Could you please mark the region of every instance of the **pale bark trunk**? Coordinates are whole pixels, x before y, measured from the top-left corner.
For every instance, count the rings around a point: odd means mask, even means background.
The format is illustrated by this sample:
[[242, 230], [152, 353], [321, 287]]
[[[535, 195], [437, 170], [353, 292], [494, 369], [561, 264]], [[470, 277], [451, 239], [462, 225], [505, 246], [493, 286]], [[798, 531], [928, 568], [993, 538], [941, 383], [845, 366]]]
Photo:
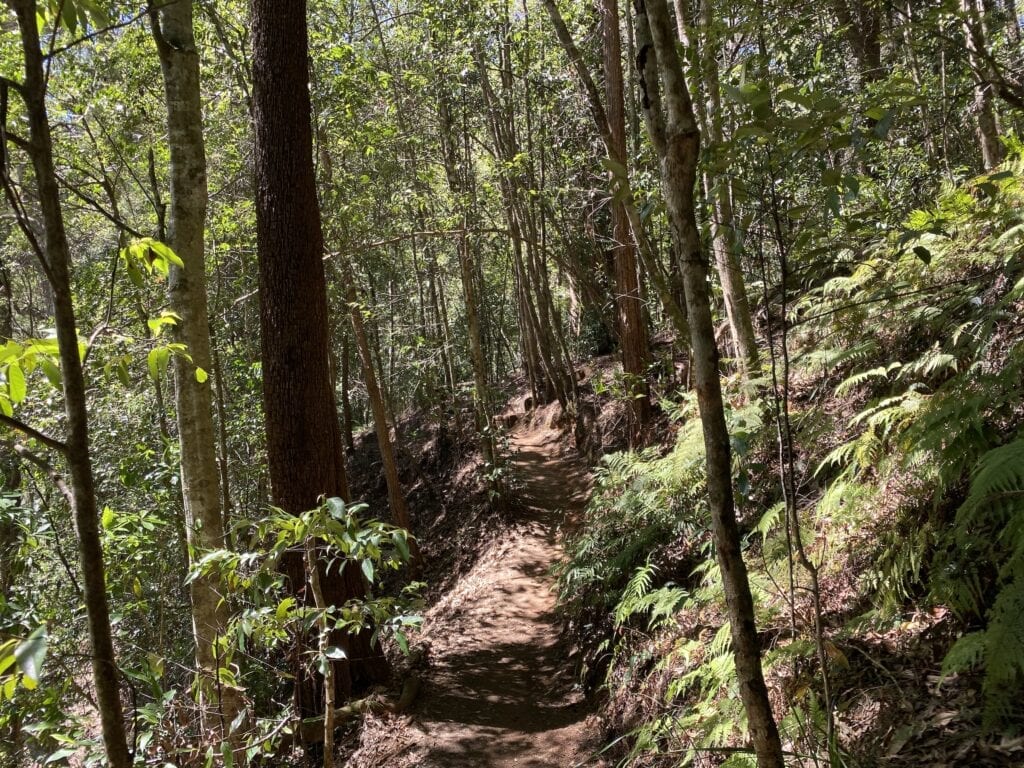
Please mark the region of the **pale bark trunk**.
[[964, 26], [968, 56], [975, 81], [975, 100], [972, 110], [975, 116], [978, 141], [982, 156], [984, 168], [989, 171], [1003, 161], [1004, 149], [999, 140], [999, 130], [994, 106], [993, 83], [997, 81], [983, 55], [986, 37], [983, 20], [984, 8], [981, 0], [962, 0], [962, 9], [965, 15]]
[[[319, 628], [319, 651], [322, 656], [326, 654], [330, 643], [330, 631], [327, 612], [330, 606], [324, 595], [319, 574], [316, 545], [311, 537], [305, 543], [306, 570], [315, 606], [319, 612], [318, 624]], [[334, 768], [335, 695], [334, 666], [329, 660], [324, 667], [324, 721], [323, 744], [323, 768]]]
[[[474, 380], [473, 402], [482, 453], [486, 462], [493, 465], [495, 458], [495, 449], [491, 428], [492, 413], [490, 401], [487, 365], [479, 312], [479, 301], [474, 268], [474, 249], [470, 231], [475, 221], [472, 211], [472, 176], [474, 172], [468, 152], [460, 153], [452, 121], [451, 109], [444, 93], [438, 89], [438, 113], [442, 148], [447, 182], [461, 216], [462, 232], [459, 239], [458, 250], [463, 299], [466, 314], [469, 348]], [[445, 337], [449, 337], [447, 314], [442, 285], [441, 302], [442, 319], [445, 326]], [[460, 154], [464, 155], [460, 167]]]
[[[176, 340], [186, 345], [191, 360], [175, 355], [173, 363], [182, 491], [190, 557], [194, 559], [211, 550], [222, 548], [225, 542], [213, 418], [212, 381], [198, 381], [198, 370], [210, 374], [212, 363], [206, 287], [204, 240], [208, 194], [200, 90], [199, 58], [194, 39], [192, 2], [186, 0], [167, 5], [152, 13], [152, 26], [164, 77], [170, 156], [170, 215], [168, 233], [169, 245], [184, 263], [184, 268], [172, 267], [169, 284], [170, 306], [181, 317], [174, 330]], [[189, 583], [203, 728], [225, 739], [244, 706], [239, 690], [222, 683], [218, 671], [223, 662], [216, 653], [217, 639], [227, 632], [230, 617], [223, 582], [212, 573], [196, 577]]]
[[[736, 519], [731, 479], [730, 442], [725, 420], [719, 368], [707, 279], [708, 265], [702, 249], [695, 215], [694, 196], [700, 135], [682, 70], [675, 49], [675, 38], [665, 0], [634, 0], [640, 58], [658, 61], [654, 68], [664, 89], [666, 116], [661, 168], [662, 186], [674, 239], [681, 254], [688, 315], [690, 322], [694, 376], [706, 451], [708, 495], [717, 557], [723, 580], [741, 698], [747, 714], [750, 735], [760, 768], [783, 768], [784, 763], [778, 730], [773, 716], [762, 672], [753, 603]], [[653, 80], [644, 79], [645, 103], [649, 109], [660, 100], [651, 98], [657, 85]], [[640, 44], [641, 38], [649, 39], [653, 47]], [[650, 34], [639, 33], [645, 26]]]
[[[741, 249], [739, 235], [735, 224], [731, 186], [726, 179], [717, 184], [706, 173], [706, 189], [713, 208], [713, 248], [733, 344], [740, 361], [740, 366], [747, 375], [756, 375], [759, 364], [759, 353], [745, 281], [740, 264]], [[714, 147], [723, 143], [723, 119], [717, 56], [718, 46], [711, 43], [713, 32], [711, 0], [701, 0], [701, 26], [706, 49], [701, 57], [704, 85], [708, 96], [709, 106], [707, 117], [708, 137]]]
[[46, 104], [46, 83], [37, 22], [36, 0], [7, 0], [17, 17], [24, 60], [24, 80], [19, 89], [24, 100], [29, 132], [30, 152], [44, 232], [41, 257], [52, 293], [67, 422], [66, 452], [82, 576], [82, 587], [88, 624], [93, 674], [102, 736], [108, 764], [111, 768], [130, 768], [131, 761], [119, 691], [119, 672], [115, 658], [106, 592], [105, 571], [91, 458], [85, 383], [74, 311], [70, 274], [70, 253], [53, 159], [53, 148]]
[[[345, 255], [341, 255], [342, 278], [356, 344], [362, 363], [364, 379], [373, 416], [374, 424], [387, 487], [389, 506], [394, 524], [411, 532], [411, 521], [399, 478], [386, 407], [378, 381], [362, 312], [354, 280], [354, 275]], [[421, 566], [419, 551], [414, 539], [410, 539], [410, 550], [413, 556], [413, 567], [417, 569]]]

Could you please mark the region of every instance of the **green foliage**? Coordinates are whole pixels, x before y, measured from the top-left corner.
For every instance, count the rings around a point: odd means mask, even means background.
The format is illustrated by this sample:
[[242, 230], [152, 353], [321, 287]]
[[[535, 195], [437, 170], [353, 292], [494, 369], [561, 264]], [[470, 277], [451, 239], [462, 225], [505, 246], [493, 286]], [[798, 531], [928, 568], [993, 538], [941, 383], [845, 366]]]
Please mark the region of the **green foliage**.
[[698, 540], [707, 527], [703, 517], [704, 458], [703, 439], [699, 421], [691, 419], [680, 428], [674, 450], [661, 457], [656, 448], [640, 452], [623, 452], [605, 456], [597, 473], [597, 484], [588, 511], [588, 524], [570, 538], [566, 545], [568, 560], [558, 571], [560, 602], [566, 612], [577, 620], [602, 614], [617, 615], [613, 607], [623, 599], [627, 585], [635, 580], [633, 595], [645, 594], [651, 586], [654, 572], [650, 556], [675, 542]]
[[[893, 612], [928, 585], [935, 600], [948, 603], [967, 619], [984, 620], [985, 628], [965, 635], [951, 648], [944, 665], [947, 674], [978, 666], [984, 669], [985, 723], [992, 729], [1008, 723], [1014, 714], [1010, 702], [1018, 700], [1024, 685], [1019, 659], [1024, 657], [1024, 555], [1024, 441], [1011, 435], [1020, 426], [1021, 393], [1019, 383], [1024, 375], [1024, 340], [1014, 319], [1019, 316], [1023, 269], [1021, 241], [1022, 159], [1017, 157], [1005, 167], [944, 191], [933, 207], [911, 212], [900, 231], [881, 242], [866, 260], [806, 299], [831, 303], [836, 310], [827, 323], [841, 329], [847, 321], [887, 324], [882, 343], [865, 355], [847, 356], [842, 363], [857, 362], [836, 389], [836, 395], [869, 394], [868, 403], [848, 422], [854, 438], [830, 451], [817, 468], [819, 478], [838, 474], [819, 506], [819, 514], [855, 519], [877, 501], [877, 492], [848, 496], [850, 487], [884, 487], [911, 473], [929, 494], [910, 495], [901, 505], [895, 525], [881, 533], [863, 585], [884, 612]], [[951, 496], [963, 498], [952, 525], [942, 523], [943, 510]], [[902, 352], [901, 359], [883, 357]], [[844, 507], [834, 502], [845, 495]], [[965, 499], [962, 489], [971, 480]]]
[[385, 572], [397, 570], [410, 560], [409, 535], [405, 530], [373, 520], [365, 520], [360, 514], [367, 508], [365, 504], [346, 505], [341, 499], [331, 498], [318, 508], [295, 516], [278, 509], [249, 528], [250, 549], [246, 551], [217, 550], [204, 554], [197, 560], [189, 579], [205, 574], [217, 573], [241, 601], [243, 606], [231, 620], [236, 639], [241, 643], [248, 637], [272, 647], [316, 625], [321, 614], [315, 606], [300, 604], [294, 596], [286, 593], [284, 577], [280, 570], [282, 559], [289, 553], [304, 552], [307, 541], [314, 543], [327, 575], [348, 568], [358, 568], [368, 587], [367, 597], [326, 608], [329, 625], [352, 635], [371, 628], [375, 643], [383, 636], [392, 637], [403, 649], [407, 648], [406, 630], [420, 623], [415, 611], [419, 603], [418, 591], [422, 586], [418, 581], [405, 586], [399, 596], [377, 593]]
[[[967, 498], [957, 513], [953, 534], [960, 547], [950, 559], [938, 592], [950, 600], [955, 608], [970, 615], [983, 616], [986, 622], [985, 629], [965, 634], [952, 647], [943, 662], [943, 672], [947, 675], [980, 666], [984, 669], [983, 691], [986, 698], [985, 723], [988, 728], [995, 728], [1019, 716], [1016, 706], [1024, 689], [1024, 438], [1019, 438], [984, 454], [974, 470]], [[994, 586], [986, 585], [977, 563], [997, 568]], [[996, 598], [989, 604], [989, 596], [994, 590]]]

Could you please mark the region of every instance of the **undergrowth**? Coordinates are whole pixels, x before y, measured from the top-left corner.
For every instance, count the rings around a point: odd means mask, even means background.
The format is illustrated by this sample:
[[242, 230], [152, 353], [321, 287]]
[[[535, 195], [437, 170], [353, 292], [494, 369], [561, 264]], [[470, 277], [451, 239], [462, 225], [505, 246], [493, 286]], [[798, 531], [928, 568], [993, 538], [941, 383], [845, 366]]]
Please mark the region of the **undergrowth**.
[[[842, 255], [832, 276], [791, 307], [793, 408], [798, 460], [805, 468], [797, 492], [804, 539], [826, 582], [838, 583], [844, 569], [854, 570], [852, 588], [830, 590], [824, 643], [831, 668], [850, 667], [842, 645], [865, 630], [890, 628], [911, 606], [948, 608], [960, 638], [942, 647], [944, 684], [978, 685], [983, 701], [976, 725], [990, 732], [1012, 733], [1024, 726], [1019, 705], [1024, 693], [1024, 329], [1024, 162], [1018, 157], [996, 171], [942, 191], [933, 208], [913, 212], [900, 227]], [[745, 744], [744, 712], [739, 704], [722, 594], [708, 529], [701, 430], [692, 403], [684, 399], [673, 414], [680, 422], [674, 447], [605, 456], [585, 523], [567, 545], [567, 560], [559, 572], [560, 603], [583, 654], [585, 677], [608, 690], [607, 713], [621, 735], [612, 749], [622, 765], [681, 765], [715, 755], [729, 765], [751, 764], [745, 751], [711, 751]], [[872, 764], [856, 747], [825, 741], [825, 718], [801, 574], [792, 568], [791, 547], [772, 472], [759, 465], [772, 462], [776, 436], [766, 396], [730, 410], [737, 490], [746, 501], [747, 558], [763, 641], [764, 663], [786, 743], [816, 764]], [[858, 692], [840, 689], [831, 704], [835, 711]], [[881, 329], [865, 343], [866, 327]], [[825, 397], [836, 407], [816, 408]]]

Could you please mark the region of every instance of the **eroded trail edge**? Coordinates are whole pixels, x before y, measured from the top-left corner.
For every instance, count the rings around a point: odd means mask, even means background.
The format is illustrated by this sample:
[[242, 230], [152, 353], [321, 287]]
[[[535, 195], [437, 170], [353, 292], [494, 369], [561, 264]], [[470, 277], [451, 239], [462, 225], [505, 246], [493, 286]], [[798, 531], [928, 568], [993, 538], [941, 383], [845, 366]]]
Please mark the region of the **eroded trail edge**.
[[562, 556], [560, 541], [566, 523], [580, 513], [590, 493], [591, 479], [583, 462], [560, 451], [561, 433], [521, 428], [513, 435], [515, 492], [523, 507], [510, 534], [500, 539], [446, 597], [427, 613], [423, 636], [430, 649], [431, 668], [422, 697], [414, 711], [419, 766], [520, 768], [564, 767], [596, 764], [590, 757], [597, 747], [596, 727], [589, 706], [575, 686], [572, 668], [555, 613], [554, 581], [549, 569]]

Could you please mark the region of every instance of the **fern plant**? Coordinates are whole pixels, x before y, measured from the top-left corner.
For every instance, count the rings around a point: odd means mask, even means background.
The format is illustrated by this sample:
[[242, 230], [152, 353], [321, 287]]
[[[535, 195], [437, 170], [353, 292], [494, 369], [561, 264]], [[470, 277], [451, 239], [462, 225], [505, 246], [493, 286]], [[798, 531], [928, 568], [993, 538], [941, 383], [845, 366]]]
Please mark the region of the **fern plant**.
[[[967, 589], [947, 590], [954, 606], [964, 612], [984, 614], [986, 624], [983, 629], [963, 635], [951, 648], [943, 663], [943, 673], [948, 675], [978, 666], [984, 669], [982, 688], [985, 698], [984, 722], [986, 727], [993, 729], [1020, 715], [1019, 703], [1024, 692], [1024, 435], [985, 454], [976, 467], [967, 498], [957, 514], [954, 534], [968, 541], [982, 562], [998, 564], [995, 598], [987, 609], [981, 583], [972, 569], [967, 568]], [[958, 578], [959, 585], [965, 584], [964, 578]]]

